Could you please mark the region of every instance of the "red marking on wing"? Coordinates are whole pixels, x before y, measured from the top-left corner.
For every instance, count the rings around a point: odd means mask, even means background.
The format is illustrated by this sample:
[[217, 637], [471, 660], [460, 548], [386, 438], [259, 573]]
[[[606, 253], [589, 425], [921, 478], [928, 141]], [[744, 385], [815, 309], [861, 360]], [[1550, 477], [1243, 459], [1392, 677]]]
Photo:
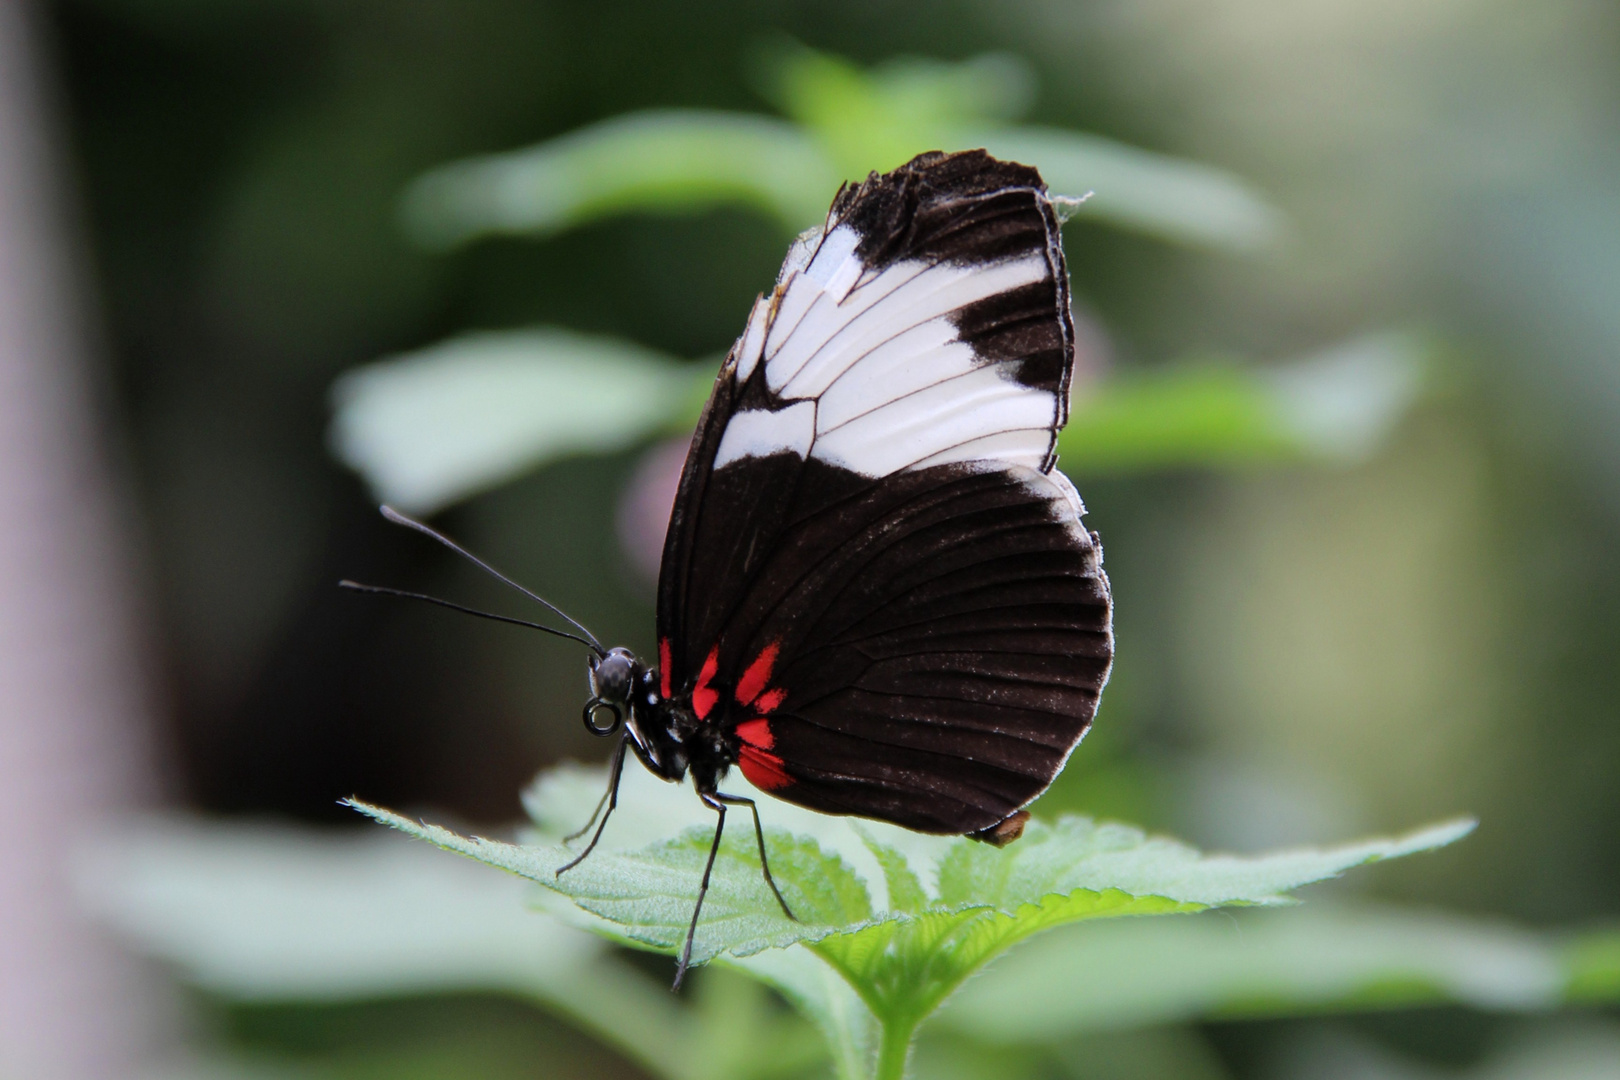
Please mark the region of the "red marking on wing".
[[760, 750], [770, 750], [774, 745], [774, 737], [769, 728], [768, 722], [764, 719], [752, 719], [737, 725], [736, 732], [738, 736], [744, 743]]
[[791, 778], [786, 774], [783, 761], [779, 756], [765, 752], [774, 747], [774, 736], [770, 730], [768, 721], [761, 717], [737, 724], [736, 732], [742, 743], [740, 748], [739, 765], [743, 773], [756, 787], [766, 791], [778, 790], [792, 783]]
[[666, 700], [672, 697], [671, 680], [672, 655], [670, 642], [668, 638], [662, 638], [659, 642], [660, 680], [660, 688], [662, 697]]
[[782, 759], [743, 743], [739, 759], [739, 766], [746, 778], [758, 788], [765, 791], [775, 791], [790, 785], [794, 782], [785, 772]]
[[753, 708], [761, 714], [770, 714], [782, 703], [786, 696], [787, 692], [784, 688], [776, 688], [761, 695], [753, 703]]
[[773, 642], [765, 647], [748, 667], [736, 686], [735, 693], [736, 700], [743, 705], [751, 704], [768, 685], [774, 664], [779, 652], [779, 643]]
[[719, 692], [708, 685], [718, 670], [718, 645], [715, 645], [710, 651], [700, 670], [696, 684], [692, 692], [692, 702], [694, 711], [699, 719], [705, 719], [718, 701]]

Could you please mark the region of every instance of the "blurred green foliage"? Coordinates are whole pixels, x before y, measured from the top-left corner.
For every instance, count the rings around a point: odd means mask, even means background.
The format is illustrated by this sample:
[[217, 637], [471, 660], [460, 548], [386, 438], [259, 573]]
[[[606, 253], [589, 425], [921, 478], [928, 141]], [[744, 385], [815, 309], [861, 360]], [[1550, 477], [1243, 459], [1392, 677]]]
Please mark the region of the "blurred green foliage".
[[[564, 456], [615, 450], [667, 431], [690, 432], [713, 384], [713, 366], [704, 362], [685, 375], [678, 361], [624, 341], [540, 327], [529, 331], [474, 334], [347, 372], [334, 388], [335, 418], [329, 439], [338, 456], [364, 476], [377, 500], [417, 513], [431, 513]], [[1427, 361], [1425, 345], [1407, 336], [1385, 335], [1345, 344], [1327, 354], [1264, 367], [1204, 361], [1123, 375], [1081, 386], [1059, 443], [1061, 467], [1078, 478], [1153, 470], [1306, 462], [1350, 464], [1368, 457], [1422, 389]]]
[[[1067, 228], [1070, 265], [1096, 359], [1068, 438], [1095, 424], [1102, 435], [1066, 453], [1104, 538], [1120, 602], [1121, 661], [1096, 732], [1047, 800], [1048, 807], [1129, 814], [1218, 847], [1245, 849], [1392, 827], [1466, 806], [1484, 812], [1481, 835], [1416, 867], [1360, 874], [1379, 897], [1448, 907], [1406, 966], [1381, 966], [1411, 910], [1325, 918], [1286, 963], [1269, 925], [1211, 918], [1257, 948], [1197, 936], [1205, 918], [1078, 927], [1068, 964], [1120, 963], [1067, 997], [995, 964], [957, 1000], [1081, 999], [1045, 1036], [958, 1032], [952, 1007], [925, 1033], [916, 1068], [923, 1077], [1604, 1076], [1614, 1073], [1612, 941], [1567, 928], [1613, 918], [1620, 889], [1620, 723], [1620, 472], [1616, 472], [1620, 152], [1611, 103], [1620, 78], [1612, 11], [1571, 0], [1535, 5], [1038, 4], [577, 6], [512, 0], [263, 0], [231, 6], [167, 0], [58, 0], [44, 6], [59, 40], [69, 141], [80, 160], [120, 415], [138, 476], [184, 791], [198, 807], [333, 816], [338, 795], [450, 808], [475, 822], [513, 817], [518, 786], [543, 763], [599, 749], [577, 734], [578, 660], [495, 631], [327, 599], [333, 579], [354, 574], [467, 596], [481, 584], [380, 531], [359, 488], [321, 453], [329, 388], [346, 370], [477, 332], [565, 326], [713, 368], [794, 231], [826, 207], [759, 163], [776, 154], [837, 182], [839, 154], [783, 90], [790, 69], [851, 115], [904, 116], [904, 87], [958, 80], [938, 94], [977, 141], [1097, 191]], [[698, 1071], [712, 1041], [716, 1072], [772, 1060], [735, 1027], [640, 1027], [640, 1045], [509, 981], [496, 984], [570, 1018], [564, 1024], [446, 986], [444, 972], [488, 949], [459, 936], [419, 966], [377, 964], [366, 1006], [289, 979], [258, 997], [221, 975], [221, 1044], [252, 1048], [257, 1065], [323, 1076], [637, 1075], [642, 1053]], [[750, 131], [693, 165], [685, 197], [646, 188], [525, 243], [522, 222], [441, 254], [408, 243], [396, 201], [417, 175], [473, 154], [494, 168], [651, 114], [655, 133]], [[633, 449], [568, 456], [511, 455], [446, 526], [616, 639], [645, 647], [651, 607], [611, 541], [616, 495], [635, 466]], [[1567, 1025], [1482, 999], [1478, 958], [1514, 974], [1565, 968], [1590, 1024]], [[252, 911], [255, 936], [285, 914], [282, 957], [364, 939], [353, 928], [319, 939], [315, 913], [208, 894], [217, 919]], [[1336, 341], [1417, 361], [1361, 368], [1372, 424], [1333, 416]], [[676, 1024], [691, 1018], [662, 991], [666, 968], [599, 951], [575, 988], [643, 986]], [[195, 916], [164, 941], [191, 965], [242, 957]], [[1450, 395], [1423, 396], [1432, 347], [1377, 330], [1435, 326], [1446, 341]], [[794, 1015], [755, 983], [709, 969], [706, 978], [788, 1025]], [[1431, 991], [1467, 1006], [1353, 1020], [1324, 1018], [1340, 1010], [1420, 1004]], [[464, 923], [492, 926], [500, 904], [533, 926], [555, 926], [505, 892]], [[768, 1030], [790, 1072], [813, 1035]], [[1520, 940], [1478, 912], [1554, 927]], [[1307, 444], [1284, 417], [1304, 417], [1333, 437]], [[1056, 936], [1012, 959], [1064, 956]], [[642, 132], [613, 152], [644, 167]], [[421, 923], [464, 925], [439, 900]], [[1158, 1002], [1158, 1011], [1106, 1013], [1115, 1001]], [[688, 371], [687, 417], [708, 375]], [[172, 889], [149, 909], [179, 911]]]
[[1034, 77], [1018, 57], [995, 53], [956, 63], [910, 58], [888, 61], [866, 72], [850, 61], [779, 38], [754, 53], [755, 82], [793, 124], [748, 114], [662, 108], [612, 118], [528, 149], [458, 162], [435, 170], [414, 182], [403, 201], [406, 226], [419, 241], [435, 249], [498, 233], [545, 235], [617, 214], [642, 210], [670, 215], [734, 203], [771, 214], [793, 234], [820, 223], [840, 181], [858, 181], [872, 171], [889, 171], [925, 150], [981, 148], [1040, 167], [1054, 195], [1091, 197], [1073, 211], [1178, 240], [1241, 249], [1265, 246], [1282, 231], [1279, 214], [1231, 174], [1072, 132], [1009, 126], [1031, 105]]
[[[635, 210], [677, 214], [728, 203], [768, 211], [795, 232], [819, 224], [838, 181], [893, 168], [924, 150], [985, 146], [1039, 166], [1052, 191], [1092, 195], [1074, 208], [1130, 228], [1241, 248], [1263, 243], [1276, 232], [1276, 213], [1229, 175], [1073, 133], [997, 126], [1027, 110], [1034, 86], [1028, 67], [1009, 55], [989, 55], [956, 64], [906, 58], [865, 71], [848, 61], [782, 39], [755, 53], [758, 82], [797, 126], [749, 115], [667, 110], [616, 117], [526, 150], [454, 163], [415, 181], [404, 201], [406, 224], [428, 246], [446, 247], [498, 232], [539, 237]], [[332, 443], [340, 458], [365, 476], [377, 498], [415, 512], [435, 511], [571, 451], [613, 448], [687, 418], [680, 406], [699, 401], [711, 378], [702, 370], [689, 397], [668, 393], [671, 362], [604, 338], [593, 357], [585, 340], [539, 330], [496, 337], [484, 333], [350, 373], [335, 389]], [[1069, 471], [1095, 472], [1332, 456], [1364, 458], [1415, 398], [1425, 362], [1417, 342], [1388, 336], [1329, 366], [1307, 364], [1282, 377], [1207, 365], [1085, 388], [1060, 445]]]

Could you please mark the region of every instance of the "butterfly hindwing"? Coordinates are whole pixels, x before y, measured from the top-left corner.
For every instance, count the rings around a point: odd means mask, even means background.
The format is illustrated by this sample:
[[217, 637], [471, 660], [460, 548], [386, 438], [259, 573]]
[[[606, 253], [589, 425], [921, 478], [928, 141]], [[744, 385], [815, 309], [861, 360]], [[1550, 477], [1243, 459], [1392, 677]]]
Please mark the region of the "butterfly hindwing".
[[927, 832], [975, 832], [1005, 819], [1047, 786], [1090, 722], [1112, 657], [1109, 593], [1094, 539], [1080, 524], [1081, 502], [1054, 464], [1055, 437], [1066, 416], [1073, 336], [1057, 221], [1035, 170], [970, 153], [924, 155], [901, 169], [840, 192], [824, 228], [801, 239], [722, 369], [690, 452], [667, 536], [659, 596], [660, 649], [670, 692], [702, 719], [735, 731], [742, 770], [761, 788], [819, 810], [881, 818]]

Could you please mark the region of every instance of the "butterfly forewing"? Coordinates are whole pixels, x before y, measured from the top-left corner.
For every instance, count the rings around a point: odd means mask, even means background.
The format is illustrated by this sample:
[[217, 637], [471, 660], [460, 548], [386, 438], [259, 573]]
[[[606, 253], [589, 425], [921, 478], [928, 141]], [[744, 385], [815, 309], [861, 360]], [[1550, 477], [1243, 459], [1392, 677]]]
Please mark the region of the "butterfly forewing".
[[666, 693], [735, 736], [741, 769], [758, 787], [816, 809], [879, 818], [931, 833], [974, 832], [1002, 822], [1047, 786], [1090, 723], [1112, 656], [1109, 589], [1075, 490], [1053, 467], [1056, 434], [1066, 417], [1073, 335], [1058, 224], [1036, 171], [970, 152], [929, 155], [840, 193], [823, 229], [801, 238], [722, 369], [688, 457], [667, 536], [659, 595], [660, 656]]

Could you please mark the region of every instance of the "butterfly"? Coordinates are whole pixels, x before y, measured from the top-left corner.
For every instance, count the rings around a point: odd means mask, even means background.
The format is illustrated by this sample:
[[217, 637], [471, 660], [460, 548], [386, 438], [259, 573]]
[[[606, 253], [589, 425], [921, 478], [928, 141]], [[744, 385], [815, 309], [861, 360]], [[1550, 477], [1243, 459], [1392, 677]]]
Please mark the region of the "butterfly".
[[[584, 723], [596, 735], [617, 738], [606, 793], [577, 838], [596, 826], [588, 845], [559, 875], [589, 856], [613, 812], [628, 755], [665, 781], [690, 781], [717, 821], [674, 983], [684, 978], [729, 807], [751, 811], [762, 871], [785, 915], [794, 916], [771, 875], [757, 802], [721, 789], [734, 766], [760, 791], [823, 813], [878, 819], [923, 833], [965, 835], [1000, 846], [1019, 838], [1031, 803], [1054, 779], [1091, 724], [1113, 659], [1110, 588], [1097, 535], [1082, 526], [1083, 502], [1055, 462], [1073, 374], [1074, 331], [1057, 213], [1037, 170], [969, 151], [928, 154], [838, 191], [824, 223], [796, 240], [770, 293], [759, 298], [719, 372], [690, 446], [668, 526], [657, 593], [657, 658], [603, 646], [574, 620], [583, 637], [541, 626], [592, 648]], [[384, 509], [394, 519], [451, 544], [433, 530]]]

